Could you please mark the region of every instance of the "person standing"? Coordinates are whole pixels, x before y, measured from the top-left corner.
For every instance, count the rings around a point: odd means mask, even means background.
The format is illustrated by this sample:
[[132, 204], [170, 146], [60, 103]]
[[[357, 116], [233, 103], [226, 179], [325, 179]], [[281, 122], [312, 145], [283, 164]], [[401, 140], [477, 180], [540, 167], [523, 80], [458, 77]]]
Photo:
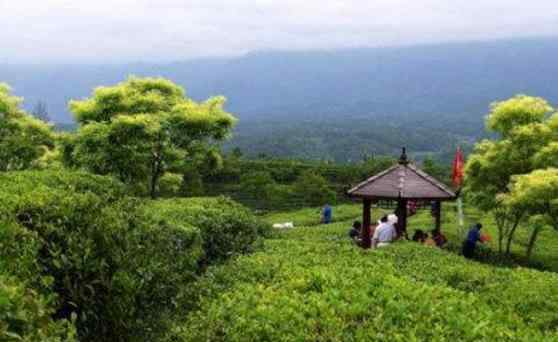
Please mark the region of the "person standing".
[[330, 205], [328, 204], [326, 204], [323, 209], [322, 212], [322, 223], [327, 224], [331, 223], [332, 221], [332, 209]]
[[463, 248], [462, 250], [464, 257], [469, 259], [473, 258], [476, 247], [477, 241], [482, 243], [481, 236], [480, 232], [482, 228], [482, 224], [478, 223], [471, 227], [463, 244]]

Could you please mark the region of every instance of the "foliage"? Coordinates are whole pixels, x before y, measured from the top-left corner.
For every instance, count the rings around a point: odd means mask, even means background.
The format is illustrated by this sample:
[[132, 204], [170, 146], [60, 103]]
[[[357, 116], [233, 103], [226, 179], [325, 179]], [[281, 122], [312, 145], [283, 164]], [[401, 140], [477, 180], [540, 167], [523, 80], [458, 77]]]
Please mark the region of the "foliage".
[[167, 172], [182, 172], [201, 153], [209, 154], [208, 150], [213, 142], [225, 139], [235, 122], [235, 118], [223, 110], [224, 97], [213, 97], [202, 103], [197, 103], [185, 96], [182, 88], [165, 79], [141, 78], [130, 77], [128, 80], [112, 87], [102, 87], [96, 88], [91, 98], [80, 101], [71, 101], [69, 106], [80, 125], [77, 135], [66, 144], [66, 164], [82, 166], [95, 173], [116, 175], [121, 181], [129, 184], [136, 183], [143, 184], [153, 198], [157, 195], [160, 178]]
[[136, 210], [141, 205], [135, 200], [120, 197], [123, 186], [107, 178], [79, 173], [24, 172], [4, 174], [0, 178], [0, 196], [2, 200], [0, 215], [3, 228], [0, 232], [0, 255], [5, 271], [24, 281], [43, 295], [56, 294], [53, 318], [69, 319], [75, 314], [78, 334], [82, 340], [123, 340], [148, 339], [166, 326], [162, 319], [175, 308], [175, 299], [181, 286], [193, 280], [203, 253], [199, 230], [186, 223], [170, 225]]
[[293, 186], [296, 195], [300, 197], [305, 205], [310, 206], [317, 206], [327, 204], [336, 204], [336, 194], [330, 187], [326, 179], [319, 175], [309, 172], [308, 172], [301, 175], [297, 180]]
[[554, 131], [552, 124], [553, 119], [548, 119], [547, 115], [552, 109], [544, 99], [519, 95], [511, 99], [493, 104], [490, 113], [487, 118], [487, 127], [501, 136], [495, 140], [485, 140], [477, 144], [466, 165], [465, 176], [466, 193], [481, 208], [494, 214], [499, 230], [499, 250], [503, 251], [503, 243], [506, 239], [506, 253], [509, 254], [512, 240], [517, 229], [524, 217], [525, 211], [517, 206], [507, 206], [503, 204], [504, 195], [508, 193], [510, 181], [514, 175], [526, 174], [538, 168], [544, 160], [548, 160], [549, 148], [558, 135], [558, 131]]
[[[271, 225], [276, 223], [293, 222], [295, 227], [302, 227], [315, 226], [320, 224], [322, 207], [313, 207], [311, 208], [305, 208], [291, 211], [275, 212], [264, 215], [263, 218], [267, 223]], [[352, 220], [361, 216], [362, 214], [362, 205], [346, 204], [341, 204], [332, 207], [333, 213], [332, 218], [333, 222], [344, 222]]]
[[182, 223], [187, 223], [199, 229], [204, 252], [203, 259], [199, 261], [201, 266], [225, 260], [234, 255], [253, 251], [261, 236], [266, 235], [267, 227], [257, 220], [249, 210], [238, 204], [224, 197], [216, 198], [168, 199], [148, 202], [143, 206], [142, 210], [160, 222], [167, 222], [171, 225]]
[[521, 269], [500, 269], [470, 262], [441, 250], [408, 242], [398, 243], [388, 248], [366, 252], [354, 247], [346, 236], [346, 226], [333, 224], [327, 227], [300, 228], [278, 234], [278, 238], [269, 240], [264, 251], [238, 259], [228, 265], [214, 268], [191, 291], [202, 294], [201, 300], [196, 306], [198, 310], [175, 328], [175, 340], [189, 341], [296, 340], [328, 341], [333, 340], [351, 340], [394, 341], [427, 340], [435, 341], [552, 340], [557, 337], [555, 316], [558, 294], [554, 285], [558, 280], [555, 274]]
[[160, 194], [164, 196], [175, 196], [179, 194], [181, 189], [183, 185], [183, 176], [179, 174], [171, 173], [167, 173], [161, 177], [159, 187]]
[[[240, 185], [244, 192], [251, 195], [255, 195], [262, 194], [267, 185], [271, 186], [275, 185], [275, 181], [272, 177], [270, 173], [265, 171], [255, 171], [241, 176]], [[265, 193], [264, 198], [265, 200]]]
[[0, 83], [0, 171], [20, 170], [32, 167], [49, 150], [54, 147], [54, 137], [50, 126], [47, 124], [31, 116], [19, 109], [21, 99], [10, 95], [10, 89], [7, 85]]
[[516, 176], [512, 179], [511, 190], [509, 194], [504, 200], [506, 205], [518, 208], [525, 210], [529, 214], [535, 216], [541, 216], [546, 218], [546, 223], [558, 230], [558, 169], [552, 168], [541, 170], [536, 170], [528, 174]]
[[36, 291], [26, 288], [23, 284], [12, 278], [0, 274], [0, 341], [7, 341], [51, 342], [72, 341], [76, 341], [75, 330], [72, 324], [65, 320], [55, 321], [51, 318], [52, 310], [52, 304], [43, 296], [39, 295]]

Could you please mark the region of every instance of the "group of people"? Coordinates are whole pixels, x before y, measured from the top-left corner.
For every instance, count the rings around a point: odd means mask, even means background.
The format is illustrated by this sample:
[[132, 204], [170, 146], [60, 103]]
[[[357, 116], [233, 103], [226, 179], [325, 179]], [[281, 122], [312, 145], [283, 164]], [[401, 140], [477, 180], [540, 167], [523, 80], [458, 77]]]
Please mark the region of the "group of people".
[[447, 239], [444, 234], [441, 233], [440, 229], [436, 228], [431, 231], [430, 237], [427, 233], [420, 229], [417, 229], [414, 234], [412, 240], [426, 245], [432, 246], [436, 246], [441, 248], [447, 243]]
[[[378, 223], [372, 234], [372, 248], [388, 246], [400, 237], [395, 226], [398, 220], [397, 215], [391, 214], [382, 217]], [[483, 243], [489, 239], [485, 236], [481, 235], [482, 224], [476, 223], [468, 232], [462, 247], [462, 252], [465, 257], [470, 259], [474, 257], [475, 250], [478, 242]], [[440, 229], [436, 228], [431, 231], [430, 236], [422, 230], [417, 229], [411, 239], [416, 242], [431, 246], [444, 247], [448, 241], [444, 234], [441, 233]], [[362, 225], [360, 221], [355, 221], [349, 231], [349, 237], [357, 244], [361, 244]]]
[[[398, 219], [395, 214], [389, 214], [391, 215], [386, 215], [381, 218], [373, 232], [371, 232], [372, 238], [372, 247], [382, 247], [387, 246], [393, 242], [399, 237], [397, 231], [396, 226]], [[362, 225], [359, 221], [355, 221], [349, 232], [349, 236], [355, 243], [359, 244], [361, 243]]]

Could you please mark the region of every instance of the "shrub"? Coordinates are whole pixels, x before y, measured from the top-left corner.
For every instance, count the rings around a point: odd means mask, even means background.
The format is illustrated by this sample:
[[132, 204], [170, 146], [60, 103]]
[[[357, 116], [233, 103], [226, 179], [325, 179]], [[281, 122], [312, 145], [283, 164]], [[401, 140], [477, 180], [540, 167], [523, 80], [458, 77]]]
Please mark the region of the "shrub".
[[80, 340], [121, 340], [148, 339], [166, 326], [162, 320], [173, 306], [179, 288], [194, 279], [202, 253], [199, 230], [185, 223], [171, 225], [135, 211], [141, 206], [139, 200], [120, 198], [122, 186], [108, 178], [77, 173], [24, 172], [3, 174], [0, 178], [1, 217], [0, 244], [0, 257], [2, 268], [27, 283], [42, 295], [56, 294], [53, 317], [59, 319], [68, 319], [73, 315], [78, 315], [76, 323]]
[[326, 179], [319, 175], [310, 172], [306, 172], [299, 177], [293, 186], [296, 194], [306, 206], [320, 206], [327, 203], [331, 204], [335, 204], [336, 200], [336, 193], [330, 187]]
[[236, 259], [232, 264], [212, 268], [204, 278], [191, 289], [201, 297], [196, 311], [174, 329], [176, 341], [243, 341], [247, 340], [268, 341], [333, 341], [337, 340], [406, 341], [530, 341], [557, 340], [556, 316], [558, 292], [553, 284], [558, 283], [558, 278], [555, 274], [519, 269], [497, 269], [468, 261], [441, 250], [408, 242], [401, 242], [380, 250], [364, 251], [353, 246], [346, 236], [346, 227], [334, 224], [325, 228], [302, 228], [282, 233], [280, 239], [268, 241], [263, 251]]
[[162, 196], [174, 196], [178, 194], [181, 188], [182, 182], [182, 175], [174, 173], [167, 173], [161, 177], [159, 187], [159, 191]]
[[35, 291], [27, 288], [21, 283], [12, 278], [0, 274], [0, 341], [31, 341], [35, 342], [76, 341], [75, 329], [70, 322], [63, 320], [55, 322], [51, 317], [52, 311], [52, 306], [49, 300], [39, 294]]
[[261, 222], [245, 207], [227, 198], [220, 197], [218, 198], [200, 198], [151, 201], [144, 206], [144, 212], [160, 221], [172, 225], [183, 222], [189, 223], [200, 230], [204, 253], [203, 265], [225, 260], [233, 255], [252, 251], [260, 237], [266, 234], [268, 227]]

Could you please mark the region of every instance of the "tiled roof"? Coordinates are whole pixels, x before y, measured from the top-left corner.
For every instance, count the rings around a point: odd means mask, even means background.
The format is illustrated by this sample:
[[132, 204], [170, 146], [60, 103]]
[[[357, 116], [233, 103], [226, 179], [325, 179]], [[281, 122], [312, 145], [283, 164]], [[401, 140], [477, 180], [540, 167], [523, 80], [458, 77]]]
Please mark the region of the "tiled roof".
[[419, 169], [414, 165], [405, 162], [397, 164], [359, 184], [348, 191], [348, 194], [353, 197], [387, 199], [395, 199], [399, 198], [408, 199], [423, 199], [450, 200], [456, 198], [456, 194], [441, 182]]

